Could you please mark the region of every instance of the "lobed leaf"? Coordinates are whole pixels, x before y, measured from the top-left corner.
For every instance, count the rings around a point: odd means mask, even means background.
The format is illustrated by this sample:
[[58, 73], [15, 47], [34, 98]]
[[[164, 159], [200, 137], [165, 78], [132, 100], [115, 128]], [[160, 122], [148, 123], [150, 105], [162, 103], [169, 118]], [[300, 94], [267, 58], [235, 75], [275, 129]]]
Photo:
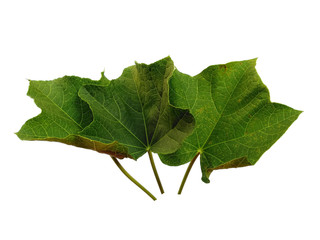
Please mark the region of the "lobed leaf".
[[194, 77], [175, 71], [169, 81], [169, 96], [170, 102], [173, 106], [184, 109], [189, 109], [196, 122], [195, 130], [183, 143], [180, 149], [174, 153], [166, 155], [160, 155], [162, 162], [168, 165], [180, 165], [190, 161], [199, 153], [203, 181], [208, 183], [211, 172], [217, 169], [246, 166], [255, 164], [264, 152], [270, 148], [285, 132], [288, 128], [297, 118], [301, 112], [284, 105], [270, 102], [269, 91], [261, 80], [255, 69], [256, 59], [246, 61], [232, 62], [227, 64], [210, 66], [199, 74]]
[[149, 65], [136, 63], [136, 65], [126, 68], [118, 79], [111, 81], [108, 86], [87, 85], [82, 87], [79, 92], [79, 96], [88, 103], [93, 113], [93, 122], [79, 134], [83, 137], [88, 138], [106, 144], [116, 141], [128, 149], [128, 153], [132, 158], [137, 159], [147, 151], [165, 154], [175, 152], [180, 146], [183, 140], [192, 132], [194, 124], [194, 120], [187, 110], [182, 110], [169, 105], [168, 94], [168, 80], [174, 71], [174, 66], [171, 59], [168, 57]]
[[124, 147], [115, 142], [109, 144], [105, 144], [80, 136], [79, 133], [92, 122], [93, 118], [89, 105], [78, 96], [78, 92], [81, 87], [87, 84], [91, 84], [105, 86], [109, 85], [109, 81], [102, 72], [101, 80], [96, 81], [86, 78], [81, 78], [73, 76], [66, 76], [50, 81], [30, 81], [29, 89], [27, 95], [33, 98], [37, 106], [42, 110], [39, 115], [27, 121], [21, 128], [17, 135], [21, 140], [33, 140], [54, 141], [98, 151], [104, 153], [108, 153], [122, 158], [127, 155]]

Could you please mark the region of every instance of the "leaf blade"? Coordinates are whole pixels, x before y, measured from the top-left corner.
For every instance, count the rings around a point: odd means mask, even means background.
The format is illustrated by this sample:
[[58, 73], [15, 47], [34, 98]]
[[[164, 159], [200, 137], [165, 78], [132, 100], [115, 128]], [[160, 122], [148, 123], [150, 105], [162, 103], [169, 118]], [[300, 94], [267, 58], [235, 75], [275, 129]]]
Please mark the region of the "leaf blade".
[[106, 153], [114, 155], [120, 158], [128, 157], [127, 149], [114, 141], [107, 145], [78, 135], [82, 130], [92, 122], [92, 114], [88, 104], [81, 100], [78, 96], [78, 91], [80, 87], [87, 84], [104, 85], [109, 85], [109, 80], [101, 72], [101, 79], [97, 81], [85, 78], [81, 78], [74, 76], [66, 76], [50, 81], [38, 81], [30, 80], [29, 89], [27, 95], [34, 99], [37, 106], [41, 109], [41, 113], [37, 116], [28, 120], [16, 134], [22, 140], [34, 140], [59, 142], [75, 146], [94, 150], [102, 153]]
[[[170, 96], [170, 103], [177, 107], [188, 108], [195, 118], [196, 122], [196, 126], [194, 131], [184, 142], [178, 151], [170, 155], [160, 155], [161, 160], [166, 164], [171, 165], [179, 165], [191, 161], [193, 155], [200, 153], [200, 161], [202, 172], [202, 181], [209, 182], [210, 173], [214, 170], [224, 168], [237, 167], [251, 165], [255, 164], [262, 154], [274, 144], [297, 118], [301, 112], [281, 104], [271, 103], [268, 90], [261, 80], [255, 69], [256, 59], [239, 62], [232, 62], [227, 64], [210, 66], [195, 77], [191, 77], [177, 71], [172, 77], [169, 82]], [[263, 119], [275, 118], [269, 108], [282, 106], [283, 111], [276, 115], [278, 118], [282, 115], [289, 115], [285, 122], [277, 128], [273, 138], [267, 138], [267, 141], [263, 141], [262, 135], [258, 138], [259, 125], [264, 126], [267, 124], [265, 120], [258, 123], [258, 117], [262, 114]], [[256, 150], [249, 150], [250, 147], [245, 147], [244, 142], [253, 144], [248, 140], [257, 138], [254, 142], [265, 143]], [[264, 127], [266, 134], [272, 133], [273, 129]], [[262, 109], [266, 109], [259, 114], [255, 116]], [[184, 154], [184, 152], [188, 152], [192, 154]], [[239, 143], [240, 138], [243, 142]]]
[[176, 151], [184, 139], [191, 134], [194, 123], [194, 119], [186, 110], [182, 110], [169, 105], [167, 81], [172, 74], [174, 67], [172, 60], [168, 57], [149, 65], [136, 63], [136, 65], [126, 68], [118, 79], [112, 80], [107, 87], [97, 86], [85, 86], [80, 89], [79, 96], [90, 105], [94, 118], [93, 122], [85, 129], [81, 133], [82, 136], [96, 140], [98, 136], [102, 142], [107, 143], [112, 141], [116, 141], [128, 148], [128, 152], [135, 160], [143, 155], [146, 151], [150, 150], [154, 152], [169, 153]]

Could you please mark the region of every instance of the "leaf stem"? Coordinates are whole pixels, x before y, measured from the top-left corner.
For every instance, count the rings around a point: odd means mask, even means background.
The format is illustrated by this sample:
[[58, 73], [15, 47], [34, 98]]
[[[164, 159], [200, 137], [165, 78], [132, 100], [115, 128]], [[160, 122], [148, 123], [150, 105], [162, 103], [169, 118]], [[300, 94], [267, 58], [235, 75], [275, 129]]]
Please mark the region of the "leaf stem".
[[178, 194], [181, 194], [186, 181], [192, 167], [195, 161], [199, 155], [200, 154], [199, 151], [191, 161], [190, 164], [189, 164], [184, 176], [179, 189]]
[[125, 170], [118, 160], [118, 159], [112, 156], [111, 157], [112, 159], [115, 163], [125, 176], [126, 176], [136, 185], [150, 197], [155, 201], [156, 200], [158, 200], [145, 188], [136, 180]]
[[164, 193], [164, 189], [163, 188], [158, 174], [157, 171], [154, 161], [151, 151], [149, 149], [148, 153], [151, 165], [156, 179], [161, 193], [162, 194]]

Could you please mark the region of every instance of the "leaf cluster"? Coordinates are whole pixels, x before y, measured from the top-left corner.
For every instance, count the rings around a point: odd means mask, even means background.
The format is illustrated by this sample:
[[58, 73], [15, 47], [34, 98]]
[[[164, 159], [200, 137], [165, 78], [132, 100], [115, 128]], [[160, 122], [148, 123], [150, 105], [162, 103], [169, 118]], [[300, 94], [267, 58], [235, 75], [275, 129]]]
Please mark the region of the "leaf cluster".
[[[89, 149], [110, 155], [120, 169], [131, 181], [135, 181], [122, 167], [117, 158], [131, 158], [136, 160], [147, 152], [161, 192], [164, 193], [151, 152], [157, 153], [164, 164], [176, 166], [190, 162], [179, 191], [181, 192], [193, 163], [199, 155], [203, 181], [208, 183], [210, 174], [213, 170], [247, 166], [255, 164], [264, 152], [274, 144], [297, 118], [301, 112], [284, 105], [271, 102], [268, 89], [262, 82], [255, 69], [256, 59], [210, 66], [197, 75], [192, 77], [177, 70], [169, 56], [149, 65], [137, 63], [124, 69], [120, 77], [114, 80], [108, 80], [102, 72], [100, 80], [94, 80], [72, 76], [66, 76], [50, 81], [31, 81], [27, 95], [33, 98], [37, 106], [42, 110], [39, 115], [27, 121], [16, 135], [23, 140], [35, 140], [54, 141]], [[150, 196], [149, 192], [140, 185], [135, 183]]]

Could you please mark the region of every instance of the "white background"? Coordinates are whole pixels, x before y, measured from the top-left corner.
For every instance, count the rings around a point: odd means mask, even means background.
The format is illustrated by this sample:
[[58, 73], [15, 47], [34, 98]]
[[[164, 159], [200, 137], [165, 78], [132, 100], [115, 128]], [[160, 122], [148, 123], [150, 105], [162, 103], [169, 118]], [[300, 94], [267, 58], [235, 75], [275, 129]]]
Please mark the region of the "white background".
[[[1, 106], [0, 129], [0, 240], [23, 239], [98, 239], [252, 239], [320, 239], [320, 209], [319, 185], [320, 181], [319, 132], [319, 60], [320, 56], [319, 45], [319, 8], [316, 1], [172, 1], [31, 1], [1, 0], [0, 5], [0, 81], [0, 102]], [[210, 65], [258, 57], [257, 69], [263, 81], [269, 88], [272, 101], [282, 103], [304, 112], [279, 141], [252, 167], [217, 171], [212, 174], [210, 184], [203, 184], [198, 161], [194, 165], [181, 196], [177, 195], [178, 187], [187, 166], [173, 167], [164, 166], [155, 155], [156, 164], [165, 189], [165, 195], [160, 195], [146, 154], [136, 162], [128, 159], [122, 162], [125, 168], [159, 198], [154, 202], [122, 175], [108, 156], [58, 143], [21, 141], [14, 135], [25, 121], [41, 112], [27, 95], [28, 79], [39, 80], [49, 80], [66, 75], [73, 75], [98, 79], [103, 69], [109, 79], [117, 78], [125, 67], [132, 65], [134, 61], [151, 63], [169, 55], [180, 71], [194, 75]]]

